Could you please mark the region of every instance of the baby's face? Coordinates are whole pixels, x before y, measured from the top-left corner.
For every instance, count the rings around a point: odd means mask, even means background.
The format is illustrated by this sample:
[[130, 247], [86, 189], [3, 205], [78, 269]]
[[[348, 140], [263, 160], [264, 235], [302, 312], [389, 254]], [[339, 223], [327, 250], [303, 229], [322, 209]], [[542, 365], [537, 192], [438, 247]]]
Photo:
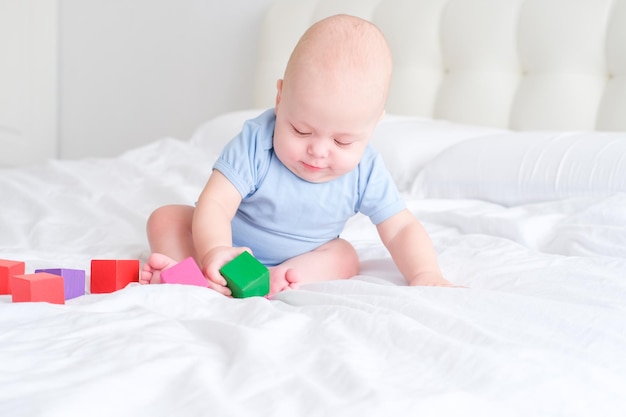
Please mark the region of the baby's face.
[[304, 180], [315, 183], [330, 181], [350, 172], [357, 167], [381, 115], [381, 110], [372, 106], [371, 100], [366, 100], [361, 94], [349, 94], [321, 89], [308, 85], [283, 90], [279, 80], [276, 110], [276, 124], [274, 134], [274, 151], [281, 162], [293, 173]]

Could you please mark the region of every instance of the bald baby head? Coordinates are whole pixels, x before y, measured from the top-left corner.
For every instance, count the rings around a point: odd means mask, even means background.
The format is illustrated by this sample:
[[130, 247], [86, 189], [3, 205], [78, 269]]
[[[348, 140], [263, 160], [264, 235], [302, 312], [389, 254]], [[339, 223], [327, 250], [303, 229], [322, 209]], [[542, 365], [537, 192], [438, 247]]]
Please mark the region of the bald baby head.
[[326, 89], [343, 91], [347, 94], [359, 94], [382, 112], [386, 101], [392, 72], [392, 59], [389, 47], [382, 33], [374, 24], [358, 17], [347, 15], [336, 15], [324, 19], [311, 26], [300, 39], [290, 57], [284, 75], [283, 88], [287, 90], [292, 87], [297, 88], [303, 83]]

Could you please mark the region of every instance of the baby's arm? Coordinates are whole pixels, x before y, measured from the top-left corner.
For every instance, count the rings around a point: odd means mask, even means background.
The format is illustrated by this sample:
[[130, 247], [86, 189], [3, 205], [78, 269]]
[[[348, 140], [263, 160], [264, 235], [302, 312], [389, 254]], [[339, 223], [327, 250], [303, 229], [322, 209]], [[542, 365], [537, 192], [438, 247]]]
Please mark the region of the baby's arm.
[[240, 193], [234, 186], [221, 172], [214, 170], [200, 196], [194, 213], [192, 225], [192, 233], [194, 245], [202, 271], [209, 280], [209, 287], [225, 295], [230, 295], [230, 291], [226, 286], [226, 282], [219, 272], [220, 268], [248, 248], [233, 248], [231, 222], [242, 199]]
[[448, 286], [453, 285], [443, 277], [438, 264], [436, 253], [431, 240], [423, 226], [409, 210], [405, 209], [377, 225], [377, 229], [382, 241], [389, 251], [395, 263], [409, 285]]

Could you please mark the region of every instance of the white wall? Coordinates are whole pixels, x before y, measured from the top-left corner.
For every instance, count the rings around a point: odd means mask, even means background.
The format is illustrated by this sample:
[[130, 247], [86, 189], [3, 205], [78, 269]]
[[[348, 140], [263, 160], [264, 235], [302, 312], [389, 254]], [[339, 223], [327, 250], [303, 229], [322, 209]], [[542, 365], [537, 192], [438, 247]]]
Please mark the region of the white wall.
[[56, 156], [58, 131], [57, 58], [58, 4], [53, 0], [0, 0], [0, 167], [32, 163], [36, 163]]
[[186, 140], [200, 123], [225, 111], [251, 107], [253, 102], [253, 77], [258, 35], [263, 14], [272, 0], [131, 0], [60, 0], [59, 25], [59, 157], [74, 158], [90, 156], [114, 156], [126, 150], [168, 135]]

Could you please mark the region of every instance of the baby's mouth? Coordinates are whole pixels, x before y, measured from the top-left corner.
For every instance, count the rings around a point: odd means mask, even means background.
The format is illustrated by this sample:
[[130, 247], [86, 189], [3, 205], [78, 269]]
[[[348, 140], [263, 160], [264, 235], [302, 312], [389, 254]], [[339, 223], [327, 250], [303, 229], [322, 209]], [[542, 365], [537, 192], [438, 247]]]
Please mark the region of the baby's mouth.
[[313, 171], [321, 171], [325, 169], [324, 167], [320, 167], [313, 165], [307, 163], [302, 161], [302, 165], [307, 169]]

